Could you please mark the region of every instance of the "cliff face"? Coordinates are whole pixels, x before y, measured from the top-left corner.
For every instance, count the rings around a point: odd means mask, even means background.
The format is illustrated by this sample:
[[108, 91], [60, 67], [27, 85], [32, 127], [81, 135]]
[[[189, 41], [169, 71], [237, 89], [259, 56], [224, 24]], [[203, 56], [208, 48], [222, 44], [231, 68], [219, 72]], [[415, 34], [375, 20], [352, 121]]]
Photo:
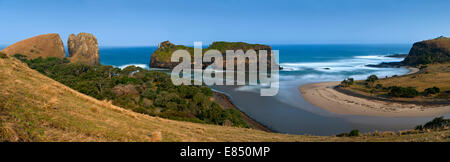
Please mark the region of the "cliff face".
[[99, 52], [98, 43], [96, 38], [94, 35], [87, 33], [80, 33], [77, 35], [71, 34], [68, 39], [69, 58], [71, 62], [77, 62], [84, 63], [90, 65], [98, 65], [100, 64], [99, 57]]
[[21, 54], [26, 56], [30, 59], [34, 59], [40, 57], [53, 57], [64, 58], [65, 56], [65, 52], [63, 43], [59, 35], [60, 34], [45, 34], [23, 40], [9, 46], [2, 50], [1, 52], [5, 53], [9, 55]]
[[[171, 69], [180, 63], [176, 62], [172, 63], [170, 59], [173, 52], [179, 49], [184, 49], [190, 52], [191, 56], [193, 55], [194, 48], [180, 45], [174, 45], [168, 41], [160, 43], [159, 48], [152, 54], [151, 59], [150, 67], [155, 68], [166, 68]], [[202, 50], [204, 52], [213, 49], [217, 50], [221, 52], [224, 60], [223, 62], [223, 66], [226, 67], [226, 50], [242, 50], [245, 52], [248, 50], [252, 49], [256, 51], [259, 56], [259, 50], [267, 50], [270, 57], [272, 48], [270, 46], [257, 44], [250, 44], [242, 42], [214, 42], [207, 48]], [[212, 63], [203, 63], [201, 67], [205, 68]], [[268, 58], [268, 65], [270, 69], [270, 61]], [[235, 62], [235, 66], [240, 63]], [[249, 61], [245, 61], [244, 63], [249, 63]], [[249, 60], [252, 61], [258, 61], [256, 60]]]
[[417, 65], [421, 64], [440, 63], [449, 62], [450, 60], [450, 38], [441, 37], [435, 39], [418, 42], [414, 43], [414, 44], [410, 51], [408, 55], [402, 63], [406, 65], [414, 66]]

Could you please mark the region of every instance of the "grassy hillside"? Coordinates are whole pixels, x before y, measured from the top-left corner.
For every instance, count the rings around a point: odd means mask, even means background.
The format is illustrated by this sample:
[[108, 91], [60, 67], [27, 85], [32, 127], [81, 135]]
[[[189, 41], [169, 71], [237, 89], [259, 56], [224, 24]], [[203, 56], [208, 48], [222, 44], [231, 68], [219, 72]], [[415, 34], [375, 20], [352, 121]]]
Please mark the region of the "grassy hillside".
[[[372, 96], [376, 96], [392, 98], [398, 100], [407, 101], [412, 100], [416, 101], [421, 100], [425, 101], [444, 100], [450, 100], [450, 63], [444, 63], [442, 64], [430, 64], [423, 66], [421, 70], [417, 73], [408, 75], [391, 77], [387, 78], [380, 78], [371, 83], [366, 81], [356, 81], [351, 85], [347, 87], [340, 87], [348, 90], [365, 95]], [[395, 86], [405, 88], [407, 87], [418, 92], [416, 95], [411, 96], [407, 97], [389, 96], [392, 91], [391, 87]], [[427, 94], [425, 90], [434, 87], [439, 88], [439, 93], [433, 94]]]
[[414, 43], [413, 46], [410, 51], [409, 54], [402, 63], [406, 65], [412, 66], [416, 66], [421, 64], [440, 63], [445, 63], [450, 61], [450, 38], [447, 38], [442, 36], [437, 38]]
[[89, 65], [78, 63], [70, 63], [68, 59], [49, 58], [27, 59], [22, 55], [15, 55], [14, 57], [26, 63], [31, 68], [77, 91], [100, 100], [112, 101], [112, 104], [141, 113], [170, 119], [202, 123], [224, 125], [242, 127], [249, 127], [243, 119], [238, 110], [234, 109], [224, 109], [221, 105], [214, 101], [212, 91], [209, 87], [203, 86], [191, 86], [185, 85], [175, 86], [172, 82], [169, 75], [163, 72], [146, 70], [139, 67], [129, 66], [123, 69], [102, 65]]
[[100, 101], [71, 89], [27, 67], [27, 65], [10, 57], [0, 59], [0, 141], [7, 141], [428, 141], [450, 141], [450, 130], [425, 133], [380, 133], [373, 135], [366, 135], [355, 137], [332, 137], [291, 135], [272, 133], [250, 129], [193, 123], [169, 120], [137, 113], [116, 106], [104, 101]]

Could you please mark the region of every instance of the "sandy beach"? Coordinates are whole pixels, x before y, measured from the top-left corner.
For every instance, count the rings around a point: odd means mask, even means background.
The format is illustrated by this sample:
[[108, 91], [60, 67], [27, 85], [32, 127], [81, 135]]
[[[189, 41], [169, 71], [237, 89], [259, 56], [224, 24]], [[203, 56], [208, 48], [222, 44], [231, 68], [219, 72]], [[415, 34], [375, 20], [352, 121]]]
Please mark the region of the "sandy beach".
[[[303, 85], [299, 88], [299, 90], [306, 101], [316, 106], [331, 112], [339, 114], [372, 116], [389, 117], [427, 117], [443, 115], [450, 113], [450, 105], [420, 105], [404, 103], [384, 101], [374, 100], [352, 96], [340, 92], [333, 88], [341, 82], [324, 82], [322, 83], [315, 83]], [[417, 68], [409, 68], [411, 74], [419, 71]]]

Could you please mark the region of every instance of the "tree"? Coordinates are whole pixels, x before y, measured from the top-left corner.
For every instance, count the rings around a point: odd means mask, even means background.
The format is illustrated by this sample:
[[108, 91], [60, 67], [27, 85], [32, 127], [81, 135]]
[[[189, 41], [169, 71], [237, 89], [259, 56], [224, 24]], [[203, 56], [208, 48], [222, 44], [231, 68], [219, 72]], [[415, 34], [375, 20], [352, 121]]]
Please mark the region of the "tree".
[[440, 93], [440, 89], [439, 88], [434, 86], [435, 87], [425, 89], [424, 91], [424, 95], [428, 96], [434, 94]]
[[375, 75], [370, 75], [366, 80], [366, 82], [371, 86], [369, 87], [373, 87], [373, 85], [378, 79], [379, 78]]
[[353, 78], [349, 78], [344, 80], [340, 83], [340, 86], [345, 87], [349, 87], [349, 86], [354, 84], [354, 79]]

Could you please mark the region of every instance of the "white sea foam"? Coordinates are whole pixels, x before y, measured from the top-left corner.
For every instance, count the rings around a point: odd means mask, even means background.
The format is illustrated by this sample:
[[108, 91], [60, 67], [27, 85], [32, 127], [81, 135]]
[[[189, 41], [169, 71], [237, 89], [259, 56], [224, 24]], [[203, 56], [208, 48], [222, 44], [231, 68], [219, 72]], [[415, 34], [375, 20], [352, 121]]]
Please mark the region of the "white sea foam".
[[333, 72], [354, 71], [360, 69], [364, 69], [375, 70], [379, 68], [370, 67], [364, 66], [370, 64], [378, 64], [384, 62], [398, 62], [404, 60], [401, 58], [394, 58], [382, 56], [375, 56], [371, 55], [369, 56], [354, 56], [353, 58], [343, 59], [336, 60], [327, 62], [303, 62], [283, 63], [279, 64], [283, 67], [283, 71], [301, 71], [307, 69], [313, 69], [317, 71], [326, 72]]
[[140, 67], [144, 69], [148, 69], [149, 68], [148, 65], [144, 64], [124, 64], [126, 65], [115, 66], [121, 69], [123, 69], [129, 66], [133, 66]]

